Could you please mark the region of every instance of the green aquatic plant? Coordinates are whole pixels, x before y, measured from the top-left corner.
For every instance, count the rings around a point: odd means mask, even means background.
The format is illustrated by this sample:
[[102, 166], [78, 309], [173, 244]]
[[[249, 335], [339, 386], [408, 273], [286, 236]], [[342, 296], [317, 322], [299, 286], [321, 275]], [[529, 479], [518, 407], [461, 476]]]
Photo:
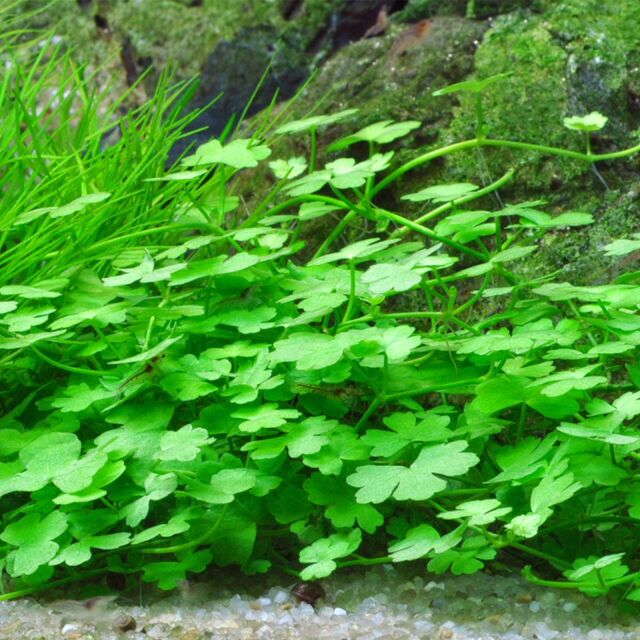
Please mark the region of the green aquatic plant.
[[[178, 108], [182, 94], [169, 91], [138, 113], [117, 121], [114, 112], [101, 121], [98, 97], [80, 114], [71, 101], [55, 103], [52, 121], [35, 118], [46, 79], [54, 77], [55, 51], [34, 61], [31, 82], [17, 82], [25, 63], [16, 60], [16, 82], [6, 81], [3, 126], [0, 301], [0, 566], [4, 600], [113, 572], [172, 590], [189, 574], [231, 565], [251, 574], [277, 569], [306, 579], [323, 578], [339, 568], [420, 560], [429, 572], [475, 573], [508, 551], [521, 561], [527, 579], [600, 596], [614, 589], [633, 601], [640, 596], [640, 570], [635, 553], [640, 501], [636, 472], [639, 457], [640, 371], [637, 366], [639, 293], [637, 273], [597, 286], [575, 286], [548, 272], [530, 278], [514, 267], [535, 252], [547, 232], [567, 233], [592, 221], [590, 212], [549, 213], [543, 200], [494, 207], [486, 197], [518, 177], [513, 169], [491, 184], [429, 184], [400, 198], [394, 209], [381, 195], [411, 170], [446, 155], [487, 147], [522, 149], [588, 162], [632, 156], [640, 147], [601, 155], [489, 137], [478, 108], [478, 137], [429, 151], [397, 167], [388, 145], [421, 125], [381, 121], [332, 143], [334, 152], [354, 151], [317, 167], [318, 128], [351, 115], [319, 116], [282, 125], [276, 135], [312, 132], [311, 158], [273, 158], [269, 139], [210, 140], [166, 170], [166, 152], [186, 124]], [[237, 176], [268, 162], [277, 182], [262, 201], [246, 211]], [[323, 217], [336, 223], [309, 256], [303, 253], [308, 222]], [[362, 218], [374, 224], [376, 234], [344, 241], [343, 231]], [[607, 254], [624, 256], [638, 249], [636, 238], [610, 243]], [[567, 123], [586, 130], [603, 119], [591, 116]], [[107, 146], [102, 138], [117, 125], [121, 138]], [[478, 93], [497, 78], [462, 86]], [[87, 92], [88, 82], [73, 72], [68, 76]]]

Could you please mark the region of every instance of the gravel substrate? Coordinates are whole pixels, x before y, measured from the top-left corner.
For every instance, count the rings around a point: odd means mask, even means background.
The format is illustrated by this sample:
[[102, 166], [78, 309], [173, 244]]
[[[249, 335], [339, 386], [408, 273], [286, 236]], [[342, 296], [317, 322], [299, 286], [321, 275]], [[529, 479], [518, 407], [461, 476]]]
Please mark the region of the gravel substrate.
[[[501, 577], [482, 575], [455, 577], [413, 576], [389, 566], [360, 573], [339, 576], [325, 581], [326, 598], [318, 602], [315, 609], [309, 604], [297, 602], [290, 592], [291, 585], [247, 587], [243, 590], [204, 584], [186, 585], [181, 592], [168, 597], [146, 596], [142, 606], [122, 600], [107, 604], [96, 613], [71, 602], [40, 602], [30, 599], [0, 603], [0, 639], [127, 640], [171, 639], [182, 640], [355, 640], [490, 640], [601, 640], [640, 639], [640, 617], [623, 616], [612, 603], [592, 599], [572, 591], [546, 590], [533, 587], [518, 577]], [[116, 632], [113, 625], [134, 626], [135, 630]]]

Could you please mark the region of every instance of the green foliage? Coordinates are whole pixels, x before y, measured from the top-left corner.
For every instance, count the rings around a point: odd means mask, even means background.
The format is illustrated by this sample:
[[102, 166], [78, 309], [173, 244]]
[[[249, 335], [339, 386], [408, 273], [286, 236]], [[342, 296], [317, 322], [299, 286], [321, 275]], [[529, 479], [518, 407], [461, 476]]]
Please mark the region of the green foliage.
[[[422, 560], [432, 573], [474, 574], [502, 552], [547, 561], [547, 571], [568, 586], [596, 596], [623, 585], [638, 600], [635, 540], [640, 509], [639, 458], [640, 374], [637, 369], [640, 293], [636, 280], [578, 287], [543, 273], [534, 282], [509, 269], [536, 251], [548, 230], [590, 224], [591, 214], [569, 211], [552, 216], [541, 202], [515, 203], [496, 209], [487, 198], [477, 210], [472, 204], [498, 187], [469, 184], [433, 185], [399, 199], [439, 205], [414, 220], [383, 207], [376, 195], [412, 168], [440, 155], [488, 143], [481, 126], [474, 144], [437, 151], [392, 169], [393, 153], [375, 149], [409, 132], [417, 123], [380, 122], [343, 139], [335, 148], [370, 142], [368, 158], [339, 157], [319, 169], [299, 157], [268, 162], [279, 181], [266, 200], [238, 213], [243, 194], [237, 175], [272, 158], [268, 139], [211, 140], [169, 169], [152, 154], [154, 136], [182, 127], [170, 118], [139, 137], [149, 155], [125, 163], [132, 139], [99, 152], [83, 139], [65, 138], [49, 176], [33, 157], [21, 156], [0, 173], [6, 191], [0, 216], [3, 270], [0, 291], [0, 564], [11, 598], [90, 571], [130, 573], [169, 591], [190, 573], [233, 565], [250, 574], [276, 567], [308, 579], [321, 578], [344, 566]], [[337, 227], [308, 250], [303, 239], [307, 220], [338, 214]], [[279, 133], [312, 132], [337, 120], [335, 116], [315, 116], [280, 127]], [[351, 220], [375, 225], [378, 235], [351, 241], [340, 236]], [[636, 251], [636, 238], [604, 247], [611, 256]], [[479, 92], [490, 82], [455, 88]], [[61, 132], [52, 122], [40, 133]], [[20, 129], [0, 130], [9, 139]]]
[[603, 128], [606, 123], [608, 118], [597, 112], [592, 112], [584, 116], [574, 116], [565, 118], [563, 121], [564, 126], [570, 129], [588, 132], [597, 131]]
[[501, 81], [505, 78], [509, 77], [510, 73], [500, 73], [483, 79], [477, 80], [468, 80], [449, 85], [433, 92], [433, 96], [442, 96], [457, 93], [465, 93], [480, 94], [497, 82]]

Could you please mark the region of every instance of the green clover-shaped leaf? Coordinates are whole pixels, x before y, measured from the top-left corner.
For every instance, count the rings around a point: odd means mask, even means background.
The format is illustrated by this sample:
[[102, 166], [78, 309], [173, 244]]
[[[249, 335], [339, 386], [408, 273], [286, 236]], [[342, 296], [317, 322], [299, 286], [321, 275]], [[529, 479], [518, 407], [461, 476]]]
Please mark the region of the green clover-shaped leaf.
[[295, 409], [280, 409], [277, 404], [270, 403], [239, 410], [231, 414], [233, 418], [237, 418], [241, 420], [238, 428], [242, 431], [249, 433], [254, 433], [263, 429], [274, 429], [283, 426], [290, 420], [292, 420], [300, 416], [300, 412]]
[[438, 547], [441, 540], [440, 534], [434, 528], [429, 525], [419, 525], [419, 526], [409, 530], [403, 539], [390, 545], [389, 548], [389, 554], [393, 562], [398, 562], [415, 560], [423, 557]]
[[299, 574], [303, 580], [311, 580], [325, 577], [334, 571], [337, 566], [335, 560], [352, 554], [361, 545], [362, 537], [360, 529], [354, 529], [348, 533], [337, 533], [325, 538], [321, 538], [300, 552], [300, 561], [307, 564], [312, 563]]
[[423, 189], [420, 191], [402, 196], [402, 199], [414, 202], [430, 201], [444, 203], [449, 202], [470, 194], [479, 189], [479, 186], [469, 183], [456, 183], [450, 184], [437, 185]]
[[298, 120], [291, 121], [279, 127], [275, 132], [277, 134], [293, 134], [317, 129], [319, 127], [334, 124], [357, 113], [358, 109], [346, 109], [333, 114], [313, 116]]
[[384, 418], [383, 422], [391, 430], [385, 431], [376, 429], [367, 431], [362, 440], [373, 448], [371, 452], [373, 456], [389, 457], [393, 456], [412, 443], [435, 442], [441, 442], [450, 438], [452, 433], [447, 427], [451, 420], [448, 416], [431, 413], [416, 414], [412, 413], [395, 413]]
[[468, 80], [452, 84], [433, 92], [432, 96], [441, 96], [459, 92], [464, 93], [470, 93], [477, 94], [482, 92], [493, 84], [502, 80], [510, 75], [510, 73], [500, 73], [483, 79], [477, 80]]
[[170, 460], [189, 461], [195, 459], [199, 454], [202, 447], [216, 440], [209, 435], [205, 428], [194, 428], [189, 423], [176, 431], [168, 431], [160, 438], [160, 449], [153, 457], [162, 460]]
[[199, 573], [205, 570], [212, 560], [212, 553], [207, 550], [202, 550], [198, 551], [191, 551], [181, 562], [165, 562], [145, 563], [142, 581], [156, 583], [159, 588], [167, 591], [175, 589], [180, 583], [184, 581], [188, 572], [192, 572]]
[[217, 164], [224, 164], [238, 169], [255, 167], [262, 160], [268, 157], [271, 152], [269, 148], [250, 139], [236, 139], [225, 145], [215, 139], [198, 147], [195, 153], [182, 159], [183, 166], [190, 167]]
[[413, 130], [421, 126], [420, 121], [413, 121], [395, 122], [391, 120], [383, 120], [370, 125], [353, 134], [340, 139], [330, 145], [329, 150], [334, 151], [341, 150], [357, 142], [368, 142], [382, 144], [386, 144], [405, 136]]
[[477, 526], [490, 524], [500, 517], [512, 511], [511, 507], [501, 507], [500, 501], [495, 499], [485, 499], [469, 501], [459, 504], [456, 509], [439, 513], [438, 517], [449, 520], [454, 519], [467, 519], [468, 524]]
[[621, 562], [625, 553], [616, 553], [600, 557], [592, 556], [576, 559], [573, 564], [573, 568], [562, 573], [571, 581], [575, 582], [581, 591], [591, 596], [604, 595], [610, 590], [611, 586], [607, 581], [614, 581], [628, 574], [630, 568]]
[[574, 130], [590, 132], [599, 130], [603, 128], [607, 122], [608, 118], [598, 112], [592, 112], [583, 116], [575, 116], [564, 118], [563, 123], [566, 128]]
[[37, 513], [31, 513], [8, 525], [0, 535], [0, 540], [18, 548], [11, 552], [9, 556], [13, 562], [8, 572], [14, 577], [33, 574], [38, 568], [53, 559], [59, 548], [59, 544], [53, 541], [66, 530], [68, 525], [66, 515], [59, 511], [53, 511], [43, 518]]
[[394, 465], [386, 466], [364, 465], [357, 468], [355, 473], [347, 477], [347, 482], [352, 486], [360, 488], [356, 495], [358, 502], [365, 503], [381, 503], [392, 497], [399, 501], [408, 500], [426, 500], [446, 487], [448, 482], [439, 476], [452, 477], [464, 474], [480, 460], [475, 454], [464, 452], [468, 445], [466, 441], [455, 441], [450, 443], [424, 447], [417, 458], [409, 468]]
[[465, 539], [462, 545], [459, 549], [451, 549], [437, 555], [429, 561], [427, 566], [429, 570], [440, 575], [449, 569], [453, 575], [463, 575], [476, 573], [484, 567], [484, 560], [491, 560], [496, 557], [497, 552], [495, 548], [489, 545], [488, 541], [482, 536], [474, 536]]
[[310, 501], [315, 504], [326, 506], [325, 515], [333, 524], [337, 528], [352, 528], [356, 522], [360, 528], [368, 533], [373, 533], [384, 521], [382, 514], [370, 504], [361, 504], [356, 501], [354, 489], [345, 484], [344, 480], [336, 477], [327, 477], [316, 473], [304, 482], [304, 489], [307, 493]]
[[280, 159], [269, 162], [269, 166], [273, 172], [276, 178], [281, 179], [287, 178], [292, 179], [304, 173], [308, 165], [306, 159], [300, 156], [292, 157], [286, 160]]

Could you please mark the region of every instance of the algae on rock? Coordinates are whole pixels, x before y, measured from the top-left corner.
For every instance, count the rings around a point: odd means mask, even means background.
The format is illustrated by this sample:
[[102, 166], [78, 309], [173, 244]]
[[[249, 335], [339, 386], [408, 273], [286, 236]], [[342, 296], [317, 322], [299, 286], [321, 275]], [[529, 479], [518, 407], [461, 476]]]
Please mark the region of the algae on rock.
[[[580, 135], [563, 127], [563, 118], [596, 110], [610, 117], [606, 127], [593, 136], [593, 150], [599, 154], [635, 145], [640, 131], [640, 4], [634, 0], [570, 0], [562, 3], [544, 0], [518, 3], [536, 10], [519, 10], [484, 21], [436, 16], [427, 38], [391, 63], [388, 52], [403, 30], [397, 25], [388, 36], [354, 43], [330, 59], [293, 108], [300, 115], [323, 99], [321, 111], [328, 112], [350, 107], [359, 107], [357, 127], [382, 119], [418, 119], [424, 125], [396, 146], [397, 162], [435, 147], [474, 137], [476, 124], [472, 97], [463, 93], [434, 99], [432, 91], [450, 83], [507, 72], [511, 74], [484, 96], [484, 111], [490, 137], [530, 142], [584, 151], [584, 141]], [[457, 154], [406, 175], [400, 187], [403, 192], [413, 191], [431, 182], [473, 181], [487, 183], [514, 167], [517, 177], [499, 193], [506, 202], [546, 199], [550, 211], [582, 210], [593, 214], [597, 222], [584, 234], [558, 232], [547, 238], [540, 260], [527, 263], [526, 270], [563, 267], [567, 278], [585, 282], [597, 271], [607, 273], [609, 262], [599, 250], [610, 239], [637, 230], [639, 220], [637, 198], [628, 187], [638, 176], [632, 160], [603, 163], [597, 167], [602, 178], [587, 163], [528, 151], [491, 148], [478, 153]], [[432, 14], [438, 3], [413, 1], [408, 4], [413, 20]], [[394, 205], [394, 194], [385, 193], [385, 207]], [[345, 127], [336, 127], [329, 138], [346, 133]]]

